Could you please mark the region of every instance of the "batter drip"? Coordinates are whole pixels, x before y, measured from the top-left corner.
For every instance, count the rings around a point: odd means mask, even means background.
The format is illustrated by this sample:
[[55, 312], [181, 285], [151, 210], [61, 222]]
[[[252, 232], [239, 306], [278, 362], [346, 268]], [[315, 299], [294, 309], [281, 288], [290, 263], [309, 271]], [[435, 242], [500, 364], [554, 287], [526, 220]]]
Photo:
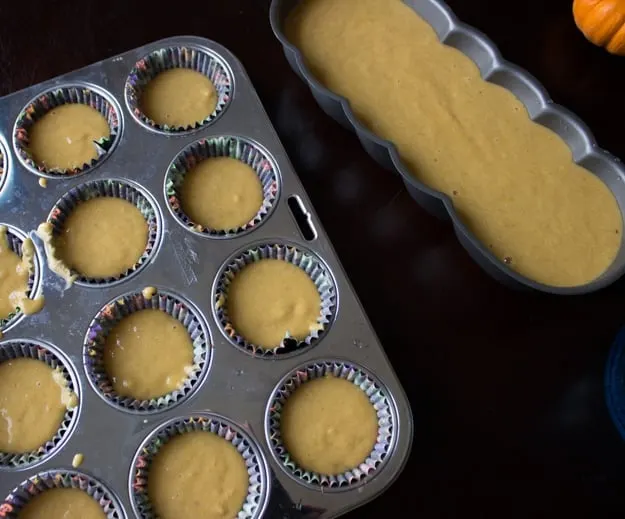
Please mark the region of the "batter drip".
[[28, 285], [30, 274], [33, 268], [34, 254], [34, 246], [31, 239], [24, 240], [22, 244], [22, 258], [13, 252], [9, 246], [6, 226], [0, 224], [0, 319], [5, 319], [18, 310], [27, 315], [39, 312], [43, 307], [45, 299], [41, 296], [35, 299], [29, 299], [28, 294], [29, 290]]

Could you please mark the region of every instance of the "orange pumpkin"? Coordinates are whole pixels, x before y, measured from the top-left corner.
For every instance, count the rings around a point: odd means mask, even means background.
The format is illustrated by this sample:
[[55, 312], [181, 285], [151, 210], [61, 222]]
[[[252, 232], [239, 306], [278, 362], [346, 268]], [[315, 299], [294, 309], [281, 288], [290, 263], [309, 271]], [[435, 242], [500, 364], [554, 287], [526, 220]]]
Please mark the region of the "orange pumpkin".
[[573, 14], [576, 25], [589, 41], [598, 46], [605, 47], [609, 53], [625, 56], [625, 0], [573, 0]]

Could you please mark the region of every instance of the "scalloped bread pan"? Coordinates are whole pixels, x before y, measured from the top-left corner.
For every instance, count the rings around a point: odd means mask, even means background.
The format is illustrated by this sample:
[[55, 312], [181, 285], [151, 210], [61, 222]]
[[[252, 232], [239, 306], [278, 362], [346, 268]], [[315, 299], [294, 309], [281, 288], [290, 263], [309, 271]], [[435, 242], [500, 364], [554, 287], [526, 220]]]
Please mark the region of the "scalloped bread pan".
[[[573, 154], [573, 160], [599, 177], [609, 188], [617, 200], [622, 216], [625, 221], [625, 169], [618, 159], [599, 147], [587, 126], [570, 111], [552, 101], [543, 86], [525, 70], [504, 60], [493, 43], [479, 31], [459, 21], [446, 4], [438, 0], [404, 0], [412, 9], [433, 27], [442, 42], [459, 50], [475, 62], [483, 78], [509, 90], [524, 104], [533, 120], [553, 130], [567, 143]], [[469, 231], [456, 212], [450, 197], [419, 182], [402, 163], [395, 146], [390, 142], [379, 138], [358, 121], [349, 104], [348, 100], [330, 91], [317, 81], [306, 65], [301, 52], [289, 42], [283, 30], [284, 20], [300, 0], [273, 0], [270, 9], [270, 18], [273, 31], [281, 43], [290, 66], [309, 86], [314, 97], [324, 112], [348, 129], [355, 131], [365, 150], [382, 166], [400, 175], [410, 195], [426, 210], [439, 218], [451, 220], [458, 239], [473, 259], [490, 275], [507, 286], [519, 289], [533, 289], [544, 292], [566, 295], [589, 293], [600, 289], [616, 281], [625, 273], [625, 248], [622, 240], [620, 250], [612, 264], [601, 276], [587, 284], [571, 287], [554, 287], [537, 282], [515, 272], [496, 257]]]

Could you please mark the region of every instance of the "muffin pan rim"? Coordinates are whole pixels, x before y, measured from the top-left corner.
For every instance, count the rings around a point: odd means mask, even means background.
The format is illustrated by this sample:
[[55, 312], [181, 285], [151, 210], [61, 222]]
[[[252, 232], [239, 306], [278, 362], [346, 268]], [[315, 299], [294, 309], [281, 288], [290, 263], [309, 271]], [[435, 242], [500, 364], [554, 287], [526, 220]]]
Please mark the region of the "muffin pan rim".
[[[18, 161], [22, 167], [39, 177], [54, 180], [64, 180], [69, 178], [73, 179], [81, 177], [98, 169], [104, 164], [116, 150], [119, 143], [123, 138], [125, 122], [122, 108], [113, 94], [107, 89], [98, 84], [87, 81], [80, 80], [72, 81], [68, 81], [59, 83], [39, 91], [35, 96], [31, 97], [18, 113], [15, 118], [11, 134], [11, 144], [12, 150]], [[26, 162], [17, 144], [16, 134], [18, 130], [18, 121], [25, 110], [43, 96], [65, 88], [80, 88], [90, 90], [96, 93], [105, 99], [109, 104], [117, 116], [118, 130], [113, 139], [110, 147], [103, 155], [98, 158], [96, 163], [85, 168], [81, 171], [75, 174], [69, 174], [64, 173], [52, 174], [45, 171], [41, 171]], [[81, 103], [71, 103], [74, 104], [83, 104]]]
[[[260, 142], [256, 139], [249, 137], [242, 133], [238, 134], [232, 132], [228, 134], [211, 134], [186, 144], [172, 159], [165, 172], [163, 183], [163, 196], [168, 210], [173, 219], [187, 231], [197, 236], [208, 239], [217, 240], [230, 240], [246, 236], [253, 232], [268, 221], [274, 213], [278, 204], [281, 202], [283, 192], [281, 171], [276, 161], [270, 151]], [[242, 231], [237, 230], [233, 233], [222, 235], [212, 234], [199, 231], [185, 224], [172, 206], [167, 193], [168, 183], [170, 180], [171, 171], [178, 159], [186, 152], [190, 151], [193, 147], [198, 146], [201, 141], [215, 140], [220, 138], [231, 139], [237, 139], [248, 144], [253, 148], [257, 149], [271, 165], [275, 175], [277, 188], [273, 201], [267, 212], [262, 216], [259, 222]], [[255, 217], [256, 219], [262, 210], [262, 205]], [[210, 160], [210, 156], [202, 160]]]
[[[301, 0], [271, 0], [269, 16], [272, 30], [282, 46], [290, 66], [312, 91], [315, 99], [327, 115], [351, 131], [355, 132], [368, 154], [381, 165], [399, 175], [412, 198], [431, 214], [451, 222], [458, 240], [474, 261], [488, 274], [501, 283], [513, 289], [532, 290], [559, 295], [574, 295], [590, 293], [611, 285], [625, 274], [625, 238], [621, 238], [621, 245], [616, 257], [603, 273], [589, 283], [573, 286], [551, 286], [531, 279], [516, 272], [499, 259], [472, 233], [454, 208], [451, 197], [428, 186], [416, 179], [403, 164], [395, 145], [371, 132], [359, 121], [346, 98], [331, 91], [319, 82], [306, 64], [302, 53], [287, 37], [283, 30], [284, 18]], [[460, 34], [467, 37], [478, 46], [485, 47], [491, 56], [488, 75], [502, 71], [529, 85], [541, 108], [531, 119], [535, 120], [544, 114], [556, 114], [562, 122], [578, 128], [576, 136], [584, 141], [584, 153], [573, 161], [578, 164], [590, 158], [608, 162], [621, 180], [625, 182], [625, 167], [619, 159], [607, 151], [599, 147], [591, 131], [581, 119], [565, 107], [554, 102], [539, 81], [527, 71], [503, 58], [495, 44], [483, 33], [471, 26], [460, 21], [443, 0], [424, 0], [423, 5], [437, 10], [437, 14], [445, 18], [445, 26], [450, 28], [442, 39], [444, 43], [452, 34]], [[604, 182], [617, 201], [622, 220], [625, 225], [625, 195], [618, 196], [609, 184]], [[560, 137], [570, 149], [573, 138], [567, 139]], [[454, 46], [474, 62], [473, 58], [458, 47]], [[600, 177], [593, 169], [585, 168], [592, 174]], [[514, 94], [526, 107], [527, 103]]]

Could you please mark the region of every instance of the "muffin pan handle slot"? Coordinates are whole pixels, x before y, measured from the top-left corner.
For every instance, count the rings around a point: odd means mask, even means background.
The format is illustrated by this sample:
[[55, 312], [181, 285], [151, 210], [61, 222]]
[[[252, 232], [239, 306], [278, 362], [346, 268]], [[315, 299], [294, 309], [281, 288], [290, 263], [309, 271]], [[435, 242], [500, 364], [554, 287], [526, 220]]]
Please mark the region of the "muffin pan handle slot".
[[305, 207], [303, 202], [298, 195], [290, 195], [287, 200], [287, 204], [291, 213], [294, 218], [302, 237], [307, 241], [314, 241], [317, 237], [317, 232], [312, 222], [312, 215]]

